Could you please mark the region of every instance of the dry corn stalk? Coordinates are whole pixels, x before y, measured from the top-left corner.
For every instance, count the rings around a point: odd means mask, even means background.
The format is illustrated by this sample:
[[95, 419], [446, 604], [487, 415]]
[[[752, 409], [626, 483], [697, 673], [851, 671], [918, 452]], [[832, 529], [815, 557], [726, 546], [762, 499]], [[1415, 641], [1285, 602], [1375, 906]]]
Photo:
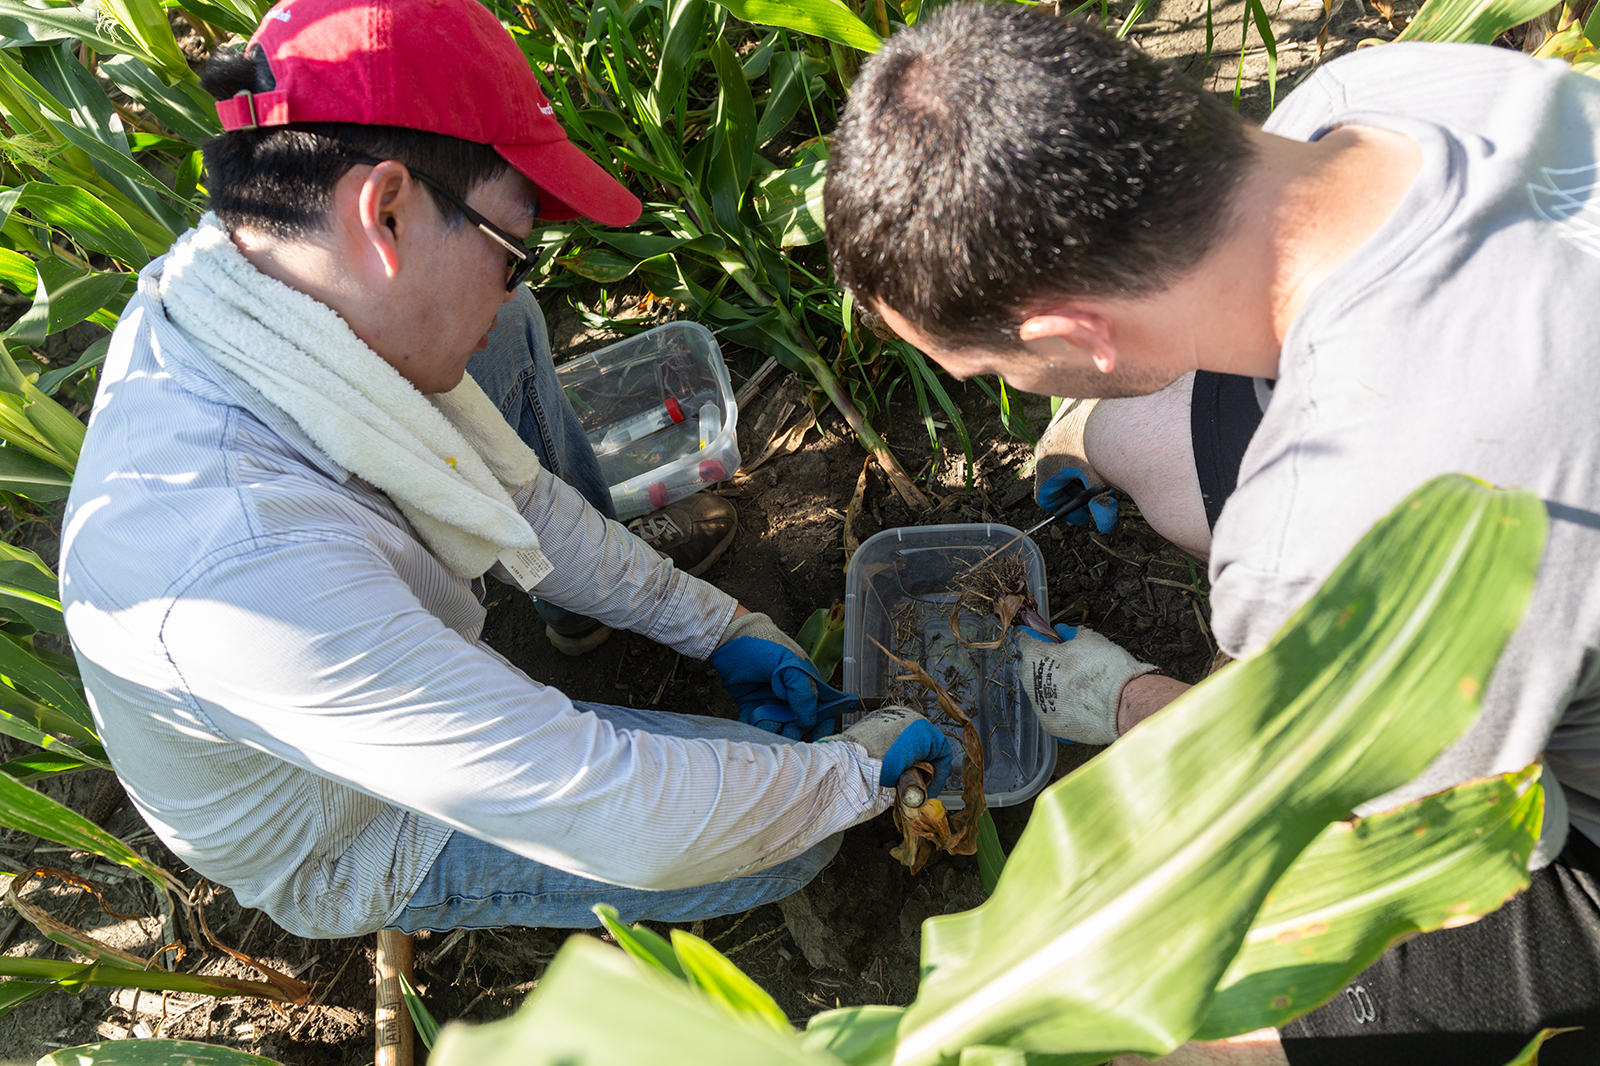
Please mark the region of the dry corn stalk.
[[[962, 771], [962, 789], [963, 809], [951, 813], [937, 797], [930, 797], [918, 808], [896, 803], [894, 814], [896, 825], [902, 835], [902, 843], [891, 851], [892, 855], [914, 873], [919, 872], [936, 849], [955, 854], [975, 854], [977, 847], [977, 822], [985, 807], [984, 780], [984, 750], [979, 732], [971, 718], [938, 682], [934, 680], [920, 664], [903, 659], [879, 644], [890, 660], [906, 670], [910, 679], [918, 682], [934, 694], [944, 715], [961, 725], [964, 756]], [[930, 774], [932, 768], [918, 763]]]

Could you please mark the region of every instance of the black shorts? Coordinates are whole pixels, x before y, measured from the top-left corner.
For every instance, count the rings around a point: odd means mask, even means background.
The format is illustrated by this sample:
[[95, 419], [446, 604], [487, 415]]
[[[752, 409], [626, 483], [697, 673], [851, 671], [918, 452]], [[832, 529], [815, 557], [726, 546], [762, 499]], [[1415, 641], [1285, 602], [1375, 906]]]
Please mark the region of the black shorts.
[[[1283, 1027], [1281, 1039], [1291, 1066], [1504, 1066], [1544, 1027], [1584, 1027], [1552, 1038], [1539, 1053], [1540, 1066], [1600, 1066], [1600, 849], [1574, 828], [1556, 862], [1532, 875], [1530, 887], [1499, 910], [1470, 925], [1426, 934], [1391, 950], [1349, 984], [1335, 1000]], [[1250, 378], [1199, 371], [1195, 375], [1190, 419], [1196, 466], [1209, 525], [1214, 526], [1223, 503], [1236, 487], [1242, 456], [1263, 415]]]
[[1252, 378], [1200, 370], [1194, 374], [1191, 401], [1191, 431], [1196, 468], [1209, 527], [1214, 528], [1224, 502], [1236, 487], [1243, 454], [1263, 415]]
[[1281, 1033], [1290, 1066], [1504, 1066], [1543, 1028], [1583, 1027], [1551, 1038], [1539, 1052], [1539, 1066], [1594, 1066], [1600, 1062], [1600, 849], [1574, 828], [1557, 861], [1533, 874], [1529, 888], [1475, 924], [1426, 934], [1390, 950], [1325, 1006], [1286, 1025]]

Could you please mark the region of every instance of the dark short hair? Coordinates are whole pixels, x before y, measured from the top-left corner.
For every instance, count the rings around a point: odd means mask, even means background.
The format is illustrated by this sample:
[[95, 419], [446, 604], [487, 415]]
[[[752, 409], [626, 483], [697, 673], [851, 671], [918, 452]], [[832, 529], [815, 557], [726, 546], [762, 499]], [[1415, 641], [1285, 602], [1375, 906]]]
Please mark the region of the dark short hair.
[[886, 304], [922, 332], [953, 344], [1016, 350], [1018, 324], [1049, 297], [1146, 294], [1163, 289], [1199, 261], [1230, 222], [1233, 193], [1252, 152], [1245, 122], [1182, 74], [1088, 24], [1013, 4], [950, 4], [920, 26], [898, 33], [864, 64], [834, 138], [825, 190], [826, 231], [836, 279], [864, 302]]
[[[209, 140], [203, 147], [211, 208], [230, 230], [243, 226], [289, 239], [324, 228], [335, 185], [354, 164], [347, 156], [352, 153], [396, 160], [435, 179], [462, 200], [479, 184], [497, 179], [510, 167], [492, 146], [443, 135], [398, 127], [335, 123], [299, 123], [228, 132]], [[265, 92], [275, 88], [275, 80], [263, 54], [256, 48], [249, 53], [219, 51], [201, 71], [201, 85], [220, 101], [242, 91]], [[420, 183], [450, 225], [460, 223], [460, 211]]]

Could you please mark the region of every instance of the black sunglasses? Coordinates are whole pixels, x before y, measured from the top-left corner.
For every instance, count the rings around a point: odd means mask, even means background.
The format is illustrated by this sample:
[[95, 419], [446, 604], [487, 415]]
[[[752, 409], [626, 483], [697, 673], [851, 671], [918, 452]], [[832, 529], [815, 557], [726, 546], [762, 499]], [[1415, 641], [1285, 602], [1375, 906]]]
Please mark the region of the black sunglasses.
[[[536, 265], [538, 256], [513, 235], [499, 227], [450, 192], [437, 180], [411, 167], [406, 167], [412, 177], [424, 183], [459, 210], [478, 230], [507, 251], [516, 264], [508, 263], [507, 293], [514, 291]], [[375, 166], [385, 161], [368, 155], [345, 153], [344, 157], [356, 163]], [[536, 197], [532, 214], [537, 217], [539, 206]]]

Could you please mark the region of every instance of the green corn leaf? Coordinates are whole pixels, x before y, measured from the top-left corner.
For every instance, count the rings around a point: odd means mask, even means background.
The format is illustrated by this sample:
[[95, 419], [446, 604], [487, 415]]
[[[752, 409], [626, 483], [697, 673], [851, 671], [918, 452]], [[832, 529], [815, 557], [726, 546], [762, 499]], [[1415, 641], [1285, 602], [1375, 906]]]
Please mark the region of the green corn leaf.
[[792, 1030], [786, 1016], [770, 995], [704, 940], [678, 929], [673, 929], [670, 939], [679, 962], [690, 981], [731, 1014], [741, 1017], [760, 1019], [785, 1036], [792, 1036]]
[[26, 256], [7, 248], [0, 248], [0, 283], [5, 285], [24, 295], [31, 296], [35, 293], [36, 275], [34, 261]]
[[912, 380], [918, 394], [921, 408], [935, 447], [939, 445], [932, 422], [931, 410], [923, 398], [924, 388], [945, 415], [949, 423], [957, 432], [966, 459], [967, 479], [970, 487], [973, 467], [973, 449], [968, 431], [959, 409], [943, 386], [942, 382], [924, 355], [910, 344], [896, 343], [893, 347], [913, 371]]
[[1562, 1028], [1546, 1028], [1537, 1033], [1514, 1059], [1504, 1066], [1538, 1066], [1538, 1052], [1548, 1040], [1563, 1033], [1575, 1031], [1578, 1027], [1566, 1027]]
[[[19, 771], [8, 767], [25, 767], [29, 777], [38, 777], [44, 774], [87, 768], [111, 770], [112, 765], [103, 758], [103, 750], [96, 755], [58, 739], [24, 719], [0, 707], [0, 732], [43, 749], [25, 764], [20, 760], [7, 765], [5, 772], [20, 777]], [[0, 702], [10, 702], [12, 690], [7, 689], [0, 697]]]
[[0, 446], [0, 490], [10, 491], [35, 502], [47, 502], [64, 498], [70, 490], [71, 474], [54, 465], [16, 448]]
[[631, 275], [638, 266], [638, 261], [603, 249], [591, 247], [557, 261], [559, 265], [584, 277], [603, 283], [613, 283]]
[[[1214, 1040], [1270, 1025], [1278, 1027], [1335, 997], [1360, 970], [1401, 936], [1471, 921], [1493, 910], [1528, 883], [1526, 859], [1538, 839], [1544, 805], [1537, 764], [1521, 772], [1472, 782], [1391, 811], [1355, 821], [1333, 823], [1306, 849], [1273, 888], [1222, 981], [1207, 1018], [1193, 1039]], [[1294, 969], [1293, 988], [1285, 987], [1282, 973]]]
[[882, 42], [877, 33], [845, 4], [836, 0], [717, 0], [737, 18], [756, 24], [791, 29], [822, 38], [868, 53], [875, 52]]
[[21, 783], [25, 783], [51, 776], [94, 768], [101, 768], [99, 762], [86, 759], [69, 746], [63, 745], [47, 751], [30, 752], [0, 766], [0, 772], [11, 776]]
[[[663, 1061], [665, 1048], [680, 1048], [698, 1066], [838, 1066], [839, 1060], [823, 1052], [806, 1052], [793, 1032], [749, 1015], [733, 1016], [698, 991], [589, 937], [573, 936], [563, 947], [524, 1006], [510, 1019], [477, 1026], [457, 1022], [447, 1023], [429, 1060], [430, 1066], [553, 1066], [577, 1063], [643, 1063]], [[626, 1015], [618, 1016], [620, 1004], [626, 1004]]]
[[66, 5], [50, 7], [34, 7], [19, 0], [0, 0], [0, 33], [4, 39], [4, 47], [70, 38], [82, 41], [98, 53], [145, 55], [144, 49], [111, 24], [102, 25], [90, 9]]
[[88, 271], [54, 257], [37, 261], [34, 303], [4, 335], [7, 341], [24, 344], [39, 344], [48, 336], [70, 327], [84, 320], [121, 292], [131, 275]]
[[7, 1014], [16, 1006], [50, 992], [57, 991], [59, 987], [54, 984], [34, 981], [5, 980], [0, 982], [0, 1016]]
[[1262, 652], [1210, 677], [1086, 765], [1043, 793], [991, 899], [970, 913], [932, 918], [923, 926], [923, 985], [900, 1028], [897, 1065], [946, 1062], [966, 1045], [999, 1044], [1089, 1065], [1124, 1051], [1159, 1057], [1196, 1032], [1267, 891], [1325, 826], [1359, 804], [1413, 779], [1476, 719], [1479, 692], [1526, 605], [1544, 544], [1546, 513], [1532, 492], [1495, 490], [1468, 478], [1447, 475], [1430, 481], [1379, 522]]
[[0, 541], [0, 619], [23, 622], [40, 631], [65, 635], [56, 574], [38, 556], [30, 551]]
[[109, 349], [111, 337], [102, 337], [89, 345], [72, 364], [42, 373], [36, 387], [47, 396], [53, 396], [63, 382], [71, 378], [103, 364]]
[[[30, 833], [63, 845], [92, 853], [141, 873], [160, 889], [172, 889], [177, 883], [170, 874], [146, 860], [117, 838], [66, 807], [21, 784], [9, 776], [0, 775], [0, 825]], [[178, 885], [177, 891], [187, 891]]]
[[654, 82], [657, 105], [665, 114], [681, 108], [690, 69], [690, 61], [703, 40], [710, 6], [706, 0], [667, 0], [667, 22]]
[[640, 260], [669, 253], [690, 242], [690, 238], [679, 236], [665, 236], [618, 230], [599, 230], [591, 236], [627, 255]]
[[151, 259], [144, 246], [126, 222], [97, 196], [79, 187], [30, 182], [9, 192], [17, 192], [16, 207], [27, 210], [41, 221], [64, 230], [87, 249], [103, 253], [135, 268], [144, 266]]
[[75, 127], [104, 145], [128, 155], [127, 139], [121, 122], [104, 91], [71, 52], [67, 41], [56, 42], [17, 49], [13, 54], [55, 104], [65, 111], [64, 117]]
[[844, 643], [845, 609], [843, 603], [837, 603], [831, 608], [819, 608], [810, 615], [797, 634], [795, 640], [817, 668], [824, 681], [829, 681], [843, 657]]
[[801, 1046], [810, 1051], [825, 1052], [851, 1066], [888, 1066], [892, 1061], [896, 1029], [904, 1013], [904, 1007], [886, 1006], [860, 1006], [825, 1011], [812, 1017], [801, 1039]]
[[174, 86], [167, 86], [145, 62], [134, 56], [103, 59], [98, 68], [132, 98], [151, 111], [162, 124], [183, 140], [196, 147], [222, 131], [215, 109], [215, 101], [202, 88], [186, 83]]
[[41, 662], [13, 640], [0, 633], [0, 677], [17, 687], [21, 687], [66, 715], [77, 724], [74, 735], [95, 737], [95, 727], [91, 713], [80, 692], [74, 685], [55, 671]]
[[774, 55], [769, 66], [771, 92], [756, 131], [756, 143], [764, 145], [784, 129], [809, 98], [813, 78], [825, 71], [826, 64], [801, 52], [782, 52]]
[[265, 16], [266, 7], [242, 2], [233, 4], [225, 0], [213, 3], [208, 0], [185, 0], [183, 7], [214, 26], [228, 31], [248, 40]]
[[197, 80], [177, 44], [163, 6], [156, 0], [102, 0], [102, 9], [113, 16], [124, 31], [137, 42], [150, 63], [170, 83]]
[[1488, 44], [1508, 29], [1530, 20], [1552, 8], [1550, 0], [1427, 0], [1396, 41], [1437, 41]]
[[149, 1040], [120, 1040], [84, 1045], [55, 1051], [38, 1060], [37, 1066], [277, 1066], [274, 1060], [223, 1046], [195, 1041], [153, 1039]]
[[[83, 151], [92, 161], [99, 176], [127, 199], [130, 207], [143, 213], [144, 217], [125, 211], [120, 214], [124, 221], [150, 235], [156, 241], [171, 241], [188, 227], [186, 220], [162, 198], [174, 196], [174, 190], [161, 182], [127, 155], [98, 141], [67, 123], [46, 117], [47, 121], [63, 139]], [[185, 202], [184, 207], [199, 214], [199, 205]]]
[[761, 224], [779, 247], [786, 248], [808, 245], [821, 241], [825, 236], [825, 224], [823, 208], [823, 192], [826, 176], [826, 159], [809, 164], [777, 172], [758, 183], [755, 204], [756, 214]]
[[749, 184], [755, 147], [755, 114], [753, 98], [736, 56], [726, 41], [718, 40], [712, 44], [712, 56], [719, 82], [718, 102], [714, 120], [716, 139], [711, 162], [711, 190], [713, 209], [720, 227], [730, 235], [741, 234], [744, 228], [737, 215]]
[[767, 73], [781, 31], [775, 29], [765, 36], [756, 48], [742, 60], [742, 68], [747, 80], [753, 81]]
[[578, 112], [582, 124], [593, 127], [619, 139], [625, 139], [629, 132], [625, 123], [621, 117], [610, 111], [594, 108]]
[[403, 998], [417, 1035], [427, 1049], [432, 1050], [437, 1040], [440, 1026], [404, 973], [397, 973], [400, 983]]
[[615, 908], [605, 904], [599, 904], [592, 909], [624, 951], [639, 962], [659, 969], [681, 980], [689, 979], [671, 945], [663, 938], [641, 925], [628, 926], [621, 921]]
[[[1275, 97], [1278, 59], [1275, 35], [1270, 25], [1270, 20], [1261, 0], [1246, 0], [1247, 18], [1253, 18], [1268, 57], [1269, 109], [1275, 107]], [[1130, 27], [1133, 16], [1130, 14]]]
[[92, 729], [86, 729], [73, 717], [61, 709], [14, 688], [0, 684], [0, 712], [7, 716], [7, 732], [51, 750], [58, 750], [54, 743], [42, 742], [19, 731], [29, 727], [51, 733], [59, 733], [72, 737], [73, 754], [82, 753], [92, 759], [103, 759], [103, 752]]
[[993, 894], [1006, 864], [1006, 854], [998, 836], [991, 812], [985, 809], [978, 822], [977, 857], [980, 875], [986, 893]]

